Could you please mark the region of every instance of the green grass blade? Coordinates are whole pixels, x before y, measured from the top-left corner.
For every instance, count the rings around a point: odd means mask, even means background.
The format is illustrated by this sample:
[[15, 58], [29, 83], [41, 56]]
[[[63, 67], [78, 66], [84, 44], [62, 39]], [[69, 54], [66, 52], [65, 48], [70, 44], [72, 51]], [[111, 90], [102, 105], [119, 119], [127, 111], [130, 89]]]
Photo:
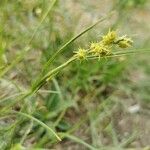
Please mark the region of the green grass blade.
[[72, 140], [73, 141], [74, 141], [83, 145], [89, 149], [92, 150], [97, 150], [97, 149], [89, 144], [82, 140], [81, 139], [69, 134], [65, 133], [61, 133], [62, 136]]
[[137, 52], [137, 54], [141, 53], [150, 52], [150, 49], [133, 49], [135, 50], [131, 49], [133, 50], [125, 50], [121, 52], [117, 52], [113, 53], [118, 55], [119, 54], [136, 54]]
[[38, 119], [28, 114], [21, 112], [14, 111], [12, 112], [23, 116], [33, 120], [43, 127], [44, 128], [51, 133], [60, 141], [61, 141], [61, 139], [54, 131], [54, 130], [44, 123]]
[[107, 57], [119, 57], [128, 55], [137, 54], [143, 54], [149, 52], [150, 52], [150, 48], [149, 50], [147, 49], [143, 50], [145, 49], [141, 50], [132, 50], [121, 52], [116, 52], [109, 56]]

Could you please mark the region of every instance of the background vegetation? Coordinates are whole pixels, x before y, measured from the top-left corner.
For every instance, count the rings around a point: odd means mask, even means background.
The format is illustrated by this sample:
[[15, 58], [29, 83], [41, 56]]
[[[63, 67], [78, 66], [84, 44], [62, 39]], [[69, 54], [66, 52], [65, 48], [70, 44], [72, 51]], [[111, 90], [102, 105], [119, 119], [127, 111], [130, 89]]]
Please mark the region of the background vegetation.
[[[47, 0], [1, 0], [0, 3], [0, 150], [43, 150], [47, 149], [66, 150], [83, 150], [90, 149], [94, 150], [125, 149], [139, 149], [148, 150], [150, 143], [150, 126], [149, 115], [150, 101], [149, 97], [150, 89], [150, 68], [149, 53], [144, 50], [149, 50], [150, 30], [150, 3], [145, 0]], [[37, 93], [24, 97], [24, 93], [33, 87], [38, 80], [42, 78], [41, 73], [46, 63], [63, 45], [100, 19], [106, 16], [113, 11], [113, 15], [106, 18], [96, 26], [63, 48], [63, 52], [58, 55], [54, 60], [52, 64], [46, 67], [45, 73], [65, 62], [80, 46], [86, 47], [92, 41], [97, 41], [107, 32], [109, 28], [117, 30], [121, 34], [126, 34], [132, 37], [134, 41], [133, 47], [127, 50], [138, 50], [133, 54], [113, 58], [80, 62], [76, 61], [63, 70], [54, 78], [42, 87]], [[63, 140], [60, 141], [52, 134], [51, 129]]]

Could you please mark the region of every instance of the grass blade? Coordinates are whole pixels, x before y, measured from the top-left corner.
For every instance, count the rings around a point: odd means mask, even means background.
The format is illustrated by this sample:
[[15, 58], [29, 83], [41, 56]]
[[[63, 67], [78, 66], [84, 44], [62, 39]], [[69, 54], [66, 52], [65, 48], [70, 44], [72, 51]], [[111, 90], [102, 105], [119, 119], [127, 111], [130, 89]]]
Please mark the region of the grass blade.
[[60, 142], [61, 140], [61, 139], [54, 131], [54, 130], [44, 123], [38, 119], [28, 114], [21, 112], [14, 111], [12, 112], [23, 116], [33, 120], [36, 122], [48, 131], [52, 133]]
[[65, 133], [61, 133], [62, 136], [72, 140], [83, 145], [89, 149], [92, 150], [97, 150], [97, 149], [89, 144], [82, 140], [81, 139], [69, 134]]

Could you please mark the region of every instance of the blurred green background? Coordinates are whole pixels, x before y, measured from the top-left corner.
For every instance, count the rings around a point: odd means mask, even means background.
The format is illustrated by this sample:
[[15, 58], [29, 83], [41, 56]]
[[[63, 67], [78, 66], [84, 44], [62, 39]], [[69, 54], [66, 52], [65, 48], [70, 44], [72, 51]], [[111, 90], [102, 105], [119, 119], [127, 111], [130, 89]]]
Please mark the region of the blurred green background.
[[[0, 150], [43, 150], [47, 149], [66, 150], [83, 150], [90, 149], [95, 150], [112, 149], [116, 150], [127, 149], [141, 149], [146, 150], [150, 149], [150, 119], [150, 110], [150, 60], [149, 53], [145, 53], [141, 51], [150, 49], [150, 33], [150, 2], [147, 0], [57, 0], [56, 2], [53, 0], [0, 0], [0, 71], [1, 75], [0, 82]], [[80, 62], [75, 62], [66, 68], [55, 78], [40, 89], [38, 93], [29, 98], [23, 102], [19, 102], [8, 109], [7, 106], [14, 101], [19, 94], [30, 88], [31, 84], [37, 79], [44, 65], [53, 54], [66, 42], [102, 17], [113, 11], [113, 15], [89, 31], [65, 48], [65, 51], [58, 56], [52, 66], [53, 68], [63, 63], [80, 47], [87, 47], [91, 41], [98, 41], [110, 28], [118, 31], [119, 34], [127, 34], [135, 41], [131, 50], [140, 50], [141, 52], [116, 58], [96, 60]], [[35, 122], [27, 118], [9, 114], [12, 109], [18, 111], [25, 107], [24, 112], [28, 113], [54, 129], [59, 134], [64, 135], [62, 141], [58, 142], [56, 138]], [[8, 69], [14, 61], [23, 51], [26, 46], [30, 50], [23, 55], [22, 59], [10, 69]], [[55, 3], [51, 10], [45, 18], [45, 16], [54, 1]], [[38, 29], [36, 33], [33, 38], [36, 29]], [[3, 74], [7, 68], [7, 72]]]

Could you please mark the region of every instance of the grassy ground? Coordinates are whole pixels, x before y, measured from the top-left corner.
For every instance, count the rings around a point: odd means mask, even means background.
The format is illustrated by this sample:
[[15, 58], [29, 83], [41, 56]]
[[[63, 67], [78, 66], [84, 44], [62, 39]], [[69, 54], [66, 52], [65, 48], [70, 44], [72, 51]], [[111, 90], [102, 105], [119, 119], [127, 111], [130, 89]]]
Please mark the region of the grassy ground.
[[[0, 3], [0, 150], [43, 150], [47, 149], [66, 150], [83, 150], [81, 149], [104, 150], [139, 149], [146, 150], [150, 149], [150, 126], [149, 115], [150, 101], [149, 97], [150, 89], [150, 77], [150, 68], [149, 53], [144, 50], [149, 50], [150, 46], [149, 42], [150, 38], [149, 32], [150, 28], [149, 22], [150, 18], [149, 2], [145, 0], [106, 0], [102, 1], [98, 0], [93, 1], [89, 0], [46, 0], [42, 1], [38, 0], [19, 0], [15, 1], [1, 0]], [[79, 47], [87, 47], [91, 41], [98, 41], [110, 28], [118, 30], [119, 34], [126, 34], [132, 37], [134, 41], [133, 47], [126, 50], [137, 50], [137, 53], [111, 58], [104, 58], [99, 61], [93, 60], [80, 62], [76, 61], [72, 63], [49, 81], [36, 92], [35, 88], [39, 82], [47, 72], [60, 65], [70, 58], [75, 50]], [[108, 15], [113, 9], [113, 15], [107, 18], [81, 36], [80, 33], [96, 22], [98, 19]], [[62, 48], [58, 56], [56, 51], [69, 41], [69, 43]], [[55, 58], [53, 62], [46, 65], [53, 58]], [[28, 94], [30, 90], [35, 89], [35, 91]], [[81, 37], [70, 40], [78, 35]], [[60, 137], [63, 141], [58, 141]]]

